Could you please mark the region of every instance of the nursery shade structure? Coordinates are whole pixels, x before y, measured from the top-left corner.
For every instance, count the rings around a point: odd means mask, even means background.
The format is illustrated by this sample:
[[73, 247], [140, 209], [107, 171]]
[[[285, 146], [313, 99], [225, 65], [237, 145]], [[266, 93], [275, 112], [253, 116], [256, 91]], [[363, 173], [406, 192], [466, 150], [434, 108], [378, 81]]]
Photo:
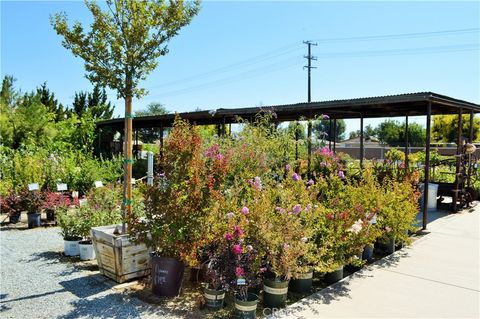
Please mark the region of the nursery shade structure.
[[[427, 206], [430, 160], [429, 156], [431, 135], [431, 115], [458, 114], [459, 120], [457, 146], [457, 155], [462, 152], [461, 125], [462, 114], [469, 114], [471, 124], [475, 113], [480, 113], [480, 105], [466, 101], [431, 92], [420, 92], [394, 95], [326, 101], [257, 107], [233, 108], [218, 108], [214, 110], [169, 114], [156, 116], [138, 117], [133, 120], [133, 130], [143, 128], [160, 128], [161, 144], [163, 143], [163, 129], [172, 126], [177, 115], [183, 119], [197, 125], [209, 125], [216, 124], [220, 125], [219, 135], [226, 133], [225, 124], [239, 123], [239, 118], [251, 121], [260, 111], [273, 111], [277, 122], [314, 119], [327, 114], [335, 129], [337, 119], [360, 119], [361, 126], [360, 133], [360, 161], [363, 166], [363, 119], [368, 118], [395, 117], [405, 117], [406, 123], [406, 132], [408, 128], [408, 116], [426, 116], [426, 134], [425, 189], [424, 194], [425, 198], [423, 210], [423, 229], [426, 229], [428, 212]], [[96, 123], [99, 128], [108, 127], [121, 131], [125, 119], [117, 118]], [[454, 193], [454, 211], [457, 211], [456, 198], [458, 194], [458, 176], [456, 182], [457, 187]], [[473, 142], [473, 126], [472, 124], [468, 141]], [[408, 135], [406, 135], [405, 153], [408, 154]], [[336, 147], [336, 142], [334, 137], [333, 142], [333, 151]], [[460, 165], [457, 163], [457, 173]], [[309, 150], [309, 159], [312, 154]], [[457, 156], [457, 162], [461, 160]]]

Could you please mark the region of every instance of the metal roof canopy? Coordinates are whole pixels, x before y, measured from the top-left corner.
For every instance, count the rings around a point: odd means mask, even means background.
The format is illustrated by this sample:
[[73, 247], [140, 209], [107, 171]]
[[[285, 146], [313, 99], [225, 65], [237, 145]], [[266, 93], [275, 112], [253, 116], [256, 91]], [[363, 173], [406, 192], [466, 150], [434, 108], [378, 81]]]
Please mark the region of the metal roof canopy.
[[[464, 113], [480, 113], [480, 105], [430, 92], [422, 92], [396, 95], [338, 100], [318, 102], [256, 107], [238, 108], [227, 109], [221, 108], [211, 111], [203, 111], [178, 113], [155, 116], [138, 117], [133, 119], [133, 128], [171, 127], [177, 114], [183, 119], [193, 122], [197, 125], [204, 125], [238, 123], [238, 117], [249, 120], [261, 111], [272, 110], [276, 113], [278, 122], [313, 118], [325, 114], [334, 119], [371, 118], [409, 116], [427, 116], [427, 107], [430, 102], [432, 115], [449, 114], [458, 114], [461, 108]], [[96, 127], [109, 127], [123, 129], [124, 125], [124, 118], [119, 118], [98, 122]]]

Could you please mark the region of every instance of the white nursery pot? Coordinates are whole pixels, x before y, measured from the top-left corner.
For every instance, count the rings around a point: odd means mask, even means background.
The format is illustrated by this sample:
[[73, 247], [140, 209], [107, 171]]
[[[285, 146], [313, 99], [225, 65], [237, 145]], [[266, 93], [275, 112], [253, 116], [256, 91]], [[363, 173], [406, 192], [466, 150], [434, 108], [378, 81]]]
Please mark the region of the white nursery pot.
[[94, 245], [90, 242], [86, 243], [87, 242], [80, 242], [79, 245], [79, 249], [80, 259], [83, 260], [91, 260], [95, 258], [95, 252], [93, 246]]
[[79, 239], [77, 240], [64, 240], [64, 252], [66, 256], [77, 256], [80, 254], [79, 247], [79, 243], [81, 240]]

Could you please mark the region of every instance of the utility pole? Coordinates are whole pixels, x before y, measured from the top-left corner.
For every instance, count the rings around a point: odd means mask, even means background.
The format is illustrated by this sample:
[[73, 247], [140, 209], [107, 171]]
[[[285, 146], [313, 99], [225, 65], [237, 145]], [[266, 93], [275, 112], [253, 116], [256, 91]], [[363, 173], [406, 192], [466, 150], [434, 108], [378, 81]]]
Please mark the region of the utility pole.
[[[307, 59], [308, 59], [308, 65], [303, 67], [308, 69], [308, 103], [311, 103], [311, 69], [317, 67], [312, 67], [311, 65], [311, 61], [313, 60], [317, 60], [317, 58], [311, 55], [311, 47], [312, 45], [317, 46], [317, 43], [313, 43], [310, 41], [304, 41], [302, 42], [308, 46], [308, 55], [303, 57]], [[308, 127], [307, 131], [308, 141], [308, 166], [307, 171], [309, 180], [311, 177], [311, 163], [312, 145], [311, 134], [312, 136], [312, 132], [311, 113], [308, 120]]]

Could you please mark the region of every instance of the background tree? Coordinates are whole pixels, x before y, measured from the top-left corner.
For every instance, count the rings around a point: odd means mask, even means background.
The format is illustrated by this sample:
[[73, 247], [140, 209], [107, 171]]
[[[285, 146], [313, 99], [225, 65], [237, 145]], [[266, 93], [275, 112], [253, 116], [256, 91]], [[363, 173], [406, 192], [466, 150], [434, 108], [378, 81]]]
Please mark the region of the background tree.
[[108, 101], [105, 88], [101, 87], [97, 83], [91, 93], [80, 91], [75, 93], [73, 105], [73, 112], [77, 114], [81, 118], [87, 110], [94, 119], [109, 119], [113, 116], [114, 106]]
[[287, 132], [291, 138], [295, 138], [295, 134], [298, 134], [298, 139], [301, 140], [306, 140], [307, 136], [306, 135], [306, 125], [300, 122], [299, 121], [297, 126], [297, 123], [295, 121], [291, 121], [293, 122], [290, 122], [287, 128]]
[[41, 86], [36, 89], [36, 93], [39, 98], [40, 102], [45, 106], [49, 113], [54, 114], [54, 118], [56, 122], [60, 121], [64, 119], [66, 115], [66, 111], [63, 106], [55, 97], [54, 93], [50, 91], [47, 86], [45, 81]]
[[14, 87], [14, 83], [16, 80], [13, 76], [9, 75], [5, 75], [2, 81], [2, 85], [0, 93], [0, 98], [2, 103], [4, 103], [6, 107], [7, 106], [12, 107], [18, 96], [17, 92], [16, 92]]
[[[168, 53], [167, 44], [170, 39], [176, 35], [183, 26], [189, 24], [191, 20], [199, 11], [199, 1], [192, 2], [176, 1], [164, 1], [106, 0], [108, 10], [104, 11], [94, 2], [85, 1], [86, 5], [93, 17], [90, 32], [84, 32], [85, 28], [77, 21], [70, 27], [65, 13], [58, 13], [51, 18], [51, 22], [57, 33], [63, 37], [63, 46], [84, 60], [87, 78], [94, 83], [109, 87], [117, 92], [118, 96], [125, 99], [125, 134], [127, 146], [125, 152], [124, 201], [126, 205], [126, 213], [130, 219], [132, 210], [131, 204], [132, 196], [131, 181], [132, 173], [132, 96], [139, 98], [146, 94], [145, 90], [139, 87], [139, 82], [146, 79], [147, 75], [158, 65], [157, 58]], [[123, 229], [125, 233], [125, 224]]]
[[360, 137], [360, 130], [356, 130], [358, 131], [351, 131], [349, 134], [349, 139], [353, 139], [359, 137]]
[[[378, 138], [381, 142], [389, 145], [390, 146], [405, 146], [405, 124], [394, 120], [386, 120], [380, 124], [376, 130]], [[417, 123], [410, 123], [408, 131], [409, 141], [409, 146], [424, 146], [426, 138], [426, 132], [424, 128]]]
[[[159, 115], [168, 114], [167, 109], [160, 103], [153, 102], [149, 104], [146, 109], [135, 112], [135, 117], [148, 116], [152, 116]], [[160, 129], [156, 128], [143, 128], [138, 130], [139, 139], [145, 143], [153, 143], [160, 139]]]
[[[433, 117], [432, 134], [434, 141], [454, 143], [456, 142], [458, 122], [458, 115], [437, 115]], [[463, 125], [462, 126], [462, 136], [469, 139], [470, 133], [470, 114], [462, 116]], [[476, 116], [478, 117], [474, 117], [474, 123], [473, 127], [474, 133], [474, 141], [480, 141], [480, 117]]]
[[[320, 139], [322, 138], [324, 133], [328, 134], [326, 139], [334, 141], [332, 140], [334, 139], [330, 137], [330, 131], [331, 133], [330, 126], [330, 120], [318, 120], [313, 122], [312, 129], [313, 133]], [[336, 136], [336, 141], [340, 141], [344, 140], [345, 136], [346, 125], [344, 120], [343, 119], [339, 119], [337, 120], [335, 136]], [[332, 128], [333, 126], [333, 119], [331, 122]]]

